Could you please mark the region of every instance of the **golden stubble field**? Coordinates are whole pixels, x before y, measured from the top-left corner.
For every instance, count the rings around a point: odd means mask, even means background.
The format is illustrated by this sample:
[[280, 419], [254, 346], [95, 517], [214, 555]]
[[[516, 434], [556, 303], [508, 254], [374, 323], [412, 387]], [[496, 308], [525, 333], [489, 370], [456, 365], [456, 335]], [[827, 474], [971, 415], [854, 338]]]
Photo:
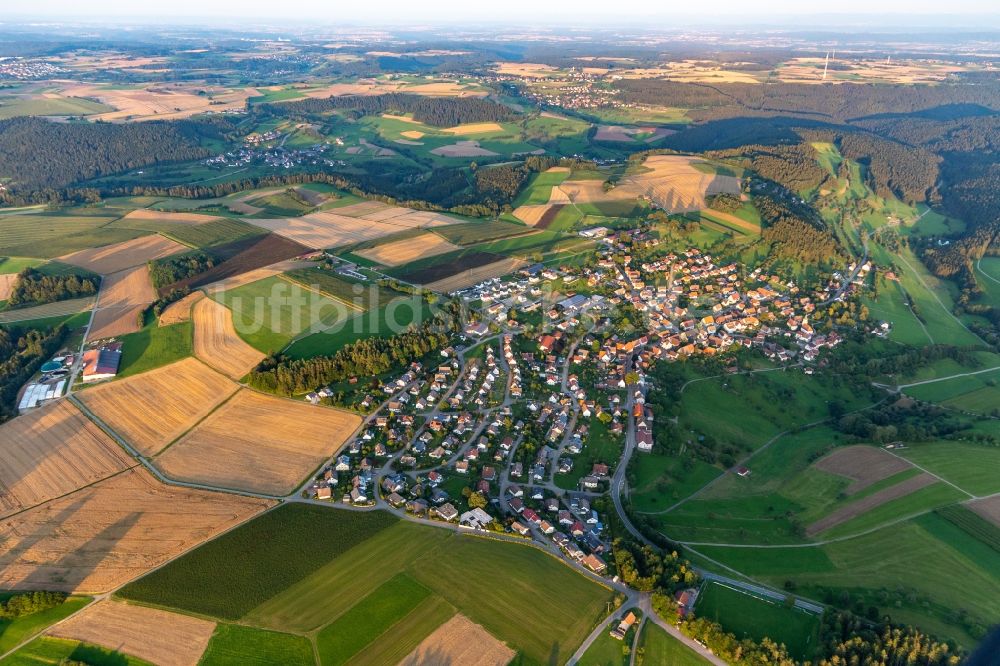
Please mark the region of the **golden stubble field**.
[[356, 215], [354, 206], [312, 213], [300, 217], [263, 219], [248, 219], [247, 222], [268, 230], [313, 249], [326, 249], [379, 238], [408, 229], [431, 227], [457, 223], [456, 219], [437, 213], [397, 207], [370, 207], [365, 204], [357, 204], [365, 207], [362, 213]]
[[227, 529], [246, 520], [273, 505], [272, 501], [223, 493], [170, 486], [157, 481], [143, 468], [137, 467], [0, 521], [0, 589], [42, 589], [91, 594], [107, 592], [143, 574]]
[[0, 518], [72, 492], [86, 485], [99, 481], [133, 466], [135, 462], [118, 444], [67, 400], [61, 400], [14, 419], [0, 426]]
[[105, 276], [98, 297], [98, 303], [88, 337], [90, 341], [112, 338], [140, 331], [139, 314], [157, 298], [149, 276], [148, 264], [144, 264]]
[[161, 312], [158, 324], [160, 327], [172, 325], [189, 321], [191, 317], [191, 311], [194, 304], [206, 295], [201, 291], [194, 291], [179, 300], [174, 302], [169, 305]]
[[264, 355], [245, 342], [238, 336], [233, 323], [231, 311], [223, 305], [209, 298], [205, 298], [196, 302], [192, 308], [192, 317], [194, 328], [194, 340], [193, 344], [195, 356], [225, 375], [233, 379], [240, 379], [245, 375], [263, 359]]
[[413, 261], [418, 258], [434, 256], [460, 249], [460, 248], [434, 233], [424, 233], [415, 237], [383, 244], [369, 249], [354, 252], [358, 255], [380, 264], [388, 266], [398, 266]]
[[111, 599], [105, 599], [92, 604], [79, 613], [52, 628], [48, 633], [52, 636], [86, 642], [136, 657], [160, 666], [195, 666], [207, 647], [216, 626], [215, 622], [185, 615]]
[[96, 273], [107, 275], [145, 264], [149, 261], [186, 251], [190, 248], [156, 234], [155, 234], [111, 245], [79, 251], [59, 258], [62, 262], [78, 266]]
[[425, 638], [398, 666], [447, 666], [451, 664], [461, 664], [465, 666], [506, 666], [517, 654], [505, 644], [494, 637], [481, 626], [474, 623], [463, 615], [459, 614], [454, 616]]
[[156, 465], [166, 476], [177, 480], [279, 496], [289, 493], [312, 471], [339, 448], [361, 423], [361, 417], [352, 413], [258, 393], [244, 388], [154, 460]]
[[188, 358], [154, 370], [92, 388], [79, 394], [80, 401], [109, 427], [142, 454], [148, 456], [154, 455], [187, 431], [237, 390], [238, 385], [196, 359]]

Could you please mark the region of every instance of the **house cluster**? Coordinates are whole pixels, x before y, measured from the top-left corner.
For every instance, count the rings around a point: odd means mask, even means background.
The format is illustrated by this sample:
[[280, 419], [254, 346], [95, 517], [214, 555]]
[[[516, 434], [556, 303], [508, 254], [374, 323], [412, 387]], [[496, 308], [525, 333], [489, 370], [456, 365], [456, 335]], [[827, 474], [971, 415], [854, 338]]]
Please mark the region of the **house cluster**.
[[289, 169], [304, 165], [333, 167], [346, 165], [342, 160], [335, 160], [324, 156], [330, 146], [325, 143], [319, 143], [303, 148], [287, 148], [282, 146], [268, 147], [264, 146], [265, 140], [254, 143], [247, 143], [238, 148], [204, 160], [204, 165], [216, 167], [245, 167], [251, 165], [262, 165], [274, 168]]
[[535, 487], [526, 492], [521, 486], [512, 484], [506, 488], [505, 499], [509, 510], [514, 517], [510, 529], [523, 536], [528, 536], [535, 532], [549, 540], [563, 551], [569, 558], [582, 564], [595, 573], [601, 574], [606, 571], [607, 565], [602, 556], [609, 548], [603, 536], [604, 527], [587, 497], [575, 494], [558, 498], [539, 487]]
[[537, 77], [523, 76], [515, 74], [496, 74], [484, 77], [486, 81], [511, 84], [516, 87], [521, 95], [539, 104], [574, 109], [602, 107], [619, 107], [625, 105], [615, 98], [617, 92], [613, 89], [594, 85], [601, 77], [600, 73], [593, 72], [581, 67], [553, 73], [559, 75], [546, 78], [544, 87], [537, 86]]
[[0, 58], [0, 79], [11, 79], [24, 80], [48, 78], [57, 75], [66, 70], [50, 63], [19, 58]]

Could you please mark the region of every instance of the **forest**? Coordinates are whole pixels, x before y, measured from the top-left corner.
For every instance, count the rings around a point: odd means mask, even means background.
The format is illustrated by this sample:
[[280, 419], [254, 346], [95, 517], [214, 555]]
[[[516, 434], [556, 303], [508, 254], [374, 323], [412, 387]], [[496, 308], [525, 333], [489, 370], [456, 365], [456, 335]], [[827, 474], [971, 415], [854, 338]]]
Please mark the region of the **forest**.
[[30, 305], [36, 305], [93, 295], [97, 293], [101, 280], [97, 277], [84, 277], [72, 274], [66, 275], [47, 275], [32, 268], [27, 268], [19, 274], [8, 300], [8, 306], [15, 307]]
[[17, 415], [16, 402], [18, 392], [25, 382], [39, 369], [43, 362], [58, 350], [67, 333], [66, 327], [60, 325], [50, 330], [44, 331], [32, 329], [23, 330], [14, 328], [0, 329], [0, 423]]
[[51, 198], [45, 192], [98, 177], [160, 163], [183, 161], [207, 157], [211, 153], [200, 144], [204, 138], [217, 138], [231, 129], [228, 120], [217, 118], [210, 120], [157, 121], [122, 124], [98, 123], [59, 123], [37, 118], [23, 117], [0, 121], [0, 174], [11, 176], [7, 192], [0, 192], [0, 202], [14, 204], [33, 199], [31, 195], [38, 193], [37, 199], [45, 201]]
[[323, 114], [333, 111], [344, 111], [355, 118], [370, 115], [379, 115], [385, 113], [412, 114], [414, 120], [436, 127], [448, 127], [465, 123], [484, 122], [506, 122], [516, 119], [517, 113], [508, 107], [493, 101], [470, 97], [456, 98], [446, 98], [428, 97], [402, 93], [388, 93], [379, 95], [354, 95], [334, 96], [324, 99], [309, 99], [290, 102], [262, 104], [254, 107], [254, 111], [261, 115], [283, 117], [297, 117]]

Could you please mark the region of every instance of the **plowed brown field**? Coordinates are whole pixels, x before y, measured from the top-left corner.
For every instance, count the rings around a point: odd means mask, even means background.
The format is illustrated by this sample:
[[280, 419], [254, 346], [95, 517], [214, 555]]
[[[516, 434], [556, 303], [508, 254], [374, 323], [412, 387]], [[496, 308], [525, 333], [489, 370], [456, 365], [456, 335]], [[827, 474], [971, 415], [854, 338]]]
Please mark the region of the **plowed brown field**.
[[910, 463], [889, 453], [882, 449], [871, 446], [858, 445], [838, 448], [814, 464], [817, 469], [851, 479], [851, 483], [846, 490], [847, 495], [854, 494], [881, 480], [912, 467]]

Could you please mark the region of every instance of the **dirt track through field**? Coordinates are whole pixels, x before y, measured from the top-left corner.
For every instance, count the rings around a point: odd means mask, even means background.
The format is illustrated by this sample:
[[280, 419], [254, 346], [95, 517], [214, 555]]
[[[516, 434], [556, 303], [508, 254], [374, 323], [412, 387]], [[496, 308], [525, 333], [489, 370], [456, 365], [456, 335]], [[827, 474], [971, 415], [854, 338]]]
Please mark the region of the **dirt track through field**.
[[871, 446], [859, 445], [838, 448], [815, 463], [814, 467], [822, 471], [849, 478], [852, 482], [845, 491], [847, 495], [852, 495], [879, 481], [912, 468], [910, 463], [879, 448]]
[[106, 592], [149, 571], [194, 546], [272, 506], [274, 502], [248, 497], [169, 486], [157, 481], [144, 468], [138, 467], [1, 521], [0, 526], [0, 589], [42, 589], [89, 594]]
[[190, 248], [156, 234], [153, 234], [117, 244], [84, 250], [60, 257], [60, 261], [87, 269], [95, 273], [106, 275], [142, 265], [151, 260], [157, 259], [188, 250]]
[[276, 495], [291, 492], [301, 481], [350, 436], [362, 420], [352, 413], [261, 394], [244, 389], [232, 398], [156, 459], [155, 464], [167, 476], [179, 480]]
[[143, 455], [153, 455], [188, 430], [237, 390], [238, 385], [196, 359], [188, 358], [164, 367], [121, 380], [95, 387], [79, 394], [79, 399], [102, 421]]
[[459, 613], [443, 624], [428, 636], [406, 657], [400, 662], [398, 666], [448, 666], [459, 663], [463, 666], [506, 666], [517, 654], [505, 644], [494, 637], [481, 626], [475, 623]]
[[139, 314], [157, 298], [151, 283], [147, 264], [142, 264], [104, 277], [98, 299], [98, 304], [88, 337], [89, 341], [116, 337], [140, 331]]
[[86, 642], [139, 658], [160, 666], [196, 666], [207, 647], [216, 626], [215, 622], [167, 611], [110, 599], [105, 599], [89, 606], [76, 615], [52, 628], [48, 633], [53, 636]]
[[194, 352], [197, 357], [215, 369], [232, 378], [238, 380], [248, 373], [265, 355], [242, 340], [238, 335], [233, 324], [231, 311], [223, 305], [210, 298], [206, 298], [197, 302], [192, 309], [192, 317], [194, 325]]
[[5, 516], [66, 494], [131, 467], [136, 463], [103, 431], [66, 400], [60, 400], [0, 425], [0, 516]]
[[806, 530], [807, 536], [813, 536], [850, 520], [865, 513], [878, 506], [910, 494], [937, 482], [937, 478], [925, 473], [914, 476], [834, 511], [823, 518], [809, 525]]

